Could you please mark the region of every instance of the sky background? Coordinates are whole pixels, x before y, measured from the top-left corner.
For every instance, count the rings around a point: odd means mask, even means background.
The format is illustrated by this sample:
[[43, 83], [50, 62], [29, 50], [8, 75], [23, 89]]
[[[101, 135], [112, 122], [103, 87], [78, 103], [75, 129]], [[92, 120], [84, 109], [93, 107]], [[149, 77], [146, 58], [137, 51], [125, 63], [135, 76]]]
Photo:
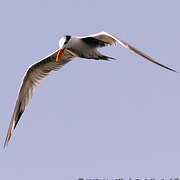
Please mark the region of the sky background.
[[174, 73], [157, 66], [147, 61], [119, 45], [115, 47], [108, 47], [100, 50], [105, 54], [114, 57], [119, 61], [106, 62], [76, 58], [59, 71], [54, 72], [43, 81], [37, 88], [31, 102], [20, 120], [7, 148], [3, 150], [3, 145], [16, 100], [20, 84], [26, 69], [33, 63], [51, 53], [58, 48], [58, 41], [64, 35], [86, 35], [104, 31], [108, 32], [131, 44], [140, 50], [153, 57], [161, 63], [175, 69], [180, 72], [180, 56], [179, 51], [180, 33], [180, 0], [154, 0], [148, 1], [140, 0], [132, 1], [128, 0], [124, 1], [120, 0], [102, 1], [93, 0], [89, 1], [81, 0], [62, 1], [54, 0], [39, 1], [35, 0], [27, 1], [15, 0], [17, 1], [0, 1], [0, 18], [1, 26], [0, 31], [1, 67], [0, 76], [1, 86], [0, 105], [1, 109], [0, 134], [0, 179], [7, 180], [25, 180], [40, 179], [47, 180], [51, 179], [76, 180], [80, 177], [87, 178], [164, 178], [171, 178], [180, 177], [179, 165], [180, 161], [180, 74]]

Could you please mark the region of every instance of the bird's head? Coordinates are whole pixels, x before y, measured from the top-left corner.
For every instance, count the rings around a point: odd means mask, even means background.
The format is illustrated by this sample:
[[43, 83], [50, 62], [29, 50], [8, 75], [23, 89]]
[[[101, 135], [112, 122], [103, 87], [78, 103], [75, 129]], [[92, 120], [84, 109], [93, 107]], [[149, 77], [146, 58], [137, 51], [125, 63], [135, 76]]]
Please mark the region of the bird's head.
[[67, 47], [68, 43], [71, 38], [71, 36], [67, 35], [63, 37], [59, 40], [59, 48], [60, 48], [57, 55], [56, 60], [56, 62], [60, 60], [60, 57], [63, 52]]

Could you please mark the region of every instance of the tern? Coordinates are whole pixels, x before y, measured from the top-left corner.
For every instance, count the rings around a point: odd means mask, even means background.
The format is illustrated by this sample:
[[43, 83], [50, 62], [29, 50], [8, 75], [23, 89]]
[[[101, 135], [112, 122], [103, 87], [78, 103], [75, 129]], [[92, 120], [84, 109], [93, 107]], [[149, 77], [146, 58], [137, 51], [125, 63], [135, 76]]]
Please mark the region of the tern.
[[12, 131], [16, 128], [18, 122], [30, 100], [32, 98], [33, 92], [35, 88], [40, 82], [42, 80], [52, 71], [57, 70], [69, 62], [74, 58], [77, 57], [89, 59], [104, 60], [113, 60], [114, 58], [106, 56], [100, 53], [97, 49], [109, 45], [114, 45], [117, 41], [121, 45], [125, 47], [146, 59], [158, 65], [171, 71], [176, 72], [175, 70], [168, 67], [156, 61], [149, 56], [138, 50], [132, 46], [116, 37], [108, 33], [104, 32], [99, 33], [87, 36], [80, 37], [76, 36], [71, 36], [67, 35], [61, 38], [59, 42], [59, 49], [54, 52], [48, 56], [42, 59], [36, 63], [30, 66], [25, 74], [19, 91], [14, 110], [10, 123], [5, 141], [4, 148], [8, 143], [10, 139]]

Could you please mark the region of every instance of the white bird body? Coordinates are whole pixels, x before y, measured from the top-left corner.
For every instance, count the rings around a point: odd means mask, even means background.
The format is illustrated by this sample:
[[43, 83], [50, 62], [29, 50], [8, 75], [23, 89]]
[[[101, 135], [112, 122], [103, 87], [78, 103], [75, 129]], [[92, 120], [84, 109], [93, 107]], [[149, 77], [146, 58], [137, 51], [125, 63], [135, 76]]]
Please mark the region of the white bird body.
[[95, 48], [82, 41], [82, 38], [81, 37], [71, 36], [71, 38], [68, 43], [66, 49], [71, 51], [75, 57], [79, 57], [89, 59], [101, 59], [98, 57], [103, 56], [97, 49], [98, 48]]
[[18, 95], [16, 103], [12, 117], [10, 123], [5, 141], [4, 148], [8, 143], [10, 139], [12, 131], [16, 126], [19, 120], [30, 100], [33, 94], [35, 88], [51, 71], [60, 69], [63, 66], [72, 60], [72, 58], [77, 57], [85, 58], [87, 59], [108, 60], [115, 59], [101, 54], [97, 49], [108, 45], [112, 45], [118, 42], [123, 46], [133, 51], [139, 55], [156, 64], [162, 67], [172, 71], [177, 72], [170, 68], [159, 63], [127, 43], [123, 41], [112, 35], [105, 32], [100, 33], [82, 37], [70, 36], [65, 36], [60, 39], [59, 43], [60, 49], [58, 50], [34, 64], [30, 66], [24, 76]]
[[[85, 54], [88, 58], [90, 53], [91, 55], [92, 53], [92, 49], [90, 48], [91, 47], [81, 41], [79, 38], [75, 37], [72, 36], [70, 40], [69, 41], [68, 46], [67, 44], [67, 49], [74, 53], [75, 56], [80, 57], [84, 56]], [[83, 52], [82, 50], [83, 48]]]

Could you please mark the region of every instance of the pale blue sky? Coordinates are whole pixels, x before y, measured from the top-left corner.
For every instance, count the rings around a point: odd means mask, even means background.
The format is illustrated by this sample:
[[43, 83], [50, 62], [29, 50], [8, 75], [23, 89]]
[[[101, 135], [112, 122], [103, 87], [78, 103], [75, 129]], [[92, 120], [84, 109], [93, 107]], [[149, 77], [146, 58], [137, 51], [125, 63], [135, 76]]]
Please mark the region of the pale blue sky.
[[180, 31], [180, 0], [154, 0], [148, 1], [140, 0], [132, 1], [128, 0], [124, 1], [97, 1], [93, 0], [89, 1], [82, 0], [70, 1], [34, 1], [1, 1], [0, 6], [0, 17], [1, 27], [0, 31], [1, 65], [0, 79], [1, 83], [0, 160], [0, 179], [7, 180], [25, 180], [40, 179], [47, 180], [52, 179], [75, 180], [80, 177], [89, 178], [118, 178], [122, 177], [151, 178], [167, 178], [180, 177], [179, 165], [180, 159], [180, 112], [179, 108], [180, 100], [180, 75], [166, 70], [147, 61], [119, 45], [115, 47], [108, 47], [100, 51], [119, 60], [117, 61], [107, 62], [82, 59], [75, 59], [58, 72], [53, 73], [40, 84], [13, 134], [8, 147], [4, 150], [3, 145], [21, 81], [28, 66], [57, 49], [60, 37], [67, 34], [74, 35], [85, 35], [105, 31], [113, 34], [126, 41], [154, 58], [163, 64], [180, 71], [180, 57], [179, 53]]

